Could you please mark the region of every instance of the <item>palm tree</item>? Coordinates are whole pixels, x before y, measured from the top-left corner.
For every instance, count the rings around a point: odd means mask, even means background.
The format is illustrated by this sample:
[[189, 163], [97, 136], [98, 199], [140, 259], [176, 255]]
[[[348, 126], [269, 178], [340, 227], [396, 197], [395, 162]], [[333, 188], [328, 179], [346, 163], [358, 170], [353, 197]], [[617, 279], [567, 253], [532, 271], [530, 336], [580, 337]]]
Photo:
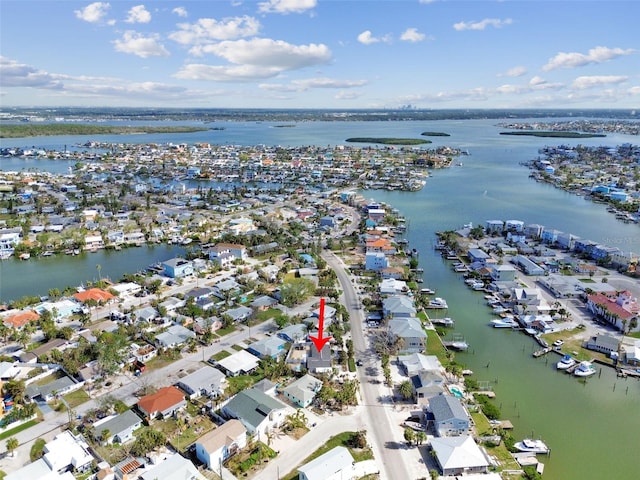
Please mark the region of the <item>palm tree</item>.
[[413, 396], [413, 386], [411, 381], [409, 380], [404, 380], [399, 386], [399, 392], [403, 399], [408, 400], [412, 398]]
[[414, 430], [408, 427], [407, 426], [404, 430], [404, 438], [407, 442], [410, 447], [412, 443], [415, 439], [415, 434]]
[[96, 268], [98, 272], [99, 280], [100, 283], [101, 281], [101, 268], [102, 270], [101, 264], [96, 264]]
[[19, 445], [19, 441], [14, 437], [10, 437], [6, 442], [6, 447], [7, 451], [9, 451], [10, 454], [13, 458], [13, 453], [15, 449], [17, 449]]

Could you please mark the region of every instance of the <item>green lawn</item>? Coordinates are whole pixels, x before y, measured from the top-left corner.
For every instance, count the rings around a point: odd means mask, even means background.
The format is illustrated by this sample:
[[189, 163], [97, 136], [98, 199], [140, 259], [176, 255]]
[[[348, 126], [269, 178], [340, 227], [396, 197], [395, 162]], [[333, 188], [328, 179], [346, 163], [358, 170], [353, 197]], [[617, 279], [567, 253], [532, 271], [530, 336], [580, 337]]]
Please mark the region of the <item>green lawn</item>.
[[215, 334], [219, 337], [223, 337], [235, 331], [236, 330], [236, 326], [232, 324], [227, 327], [221, 328], [217, 330], [216, 330]]
[[73, 408], [85, 402], [90, 400], [90, 397], [84, 390], [80, 389], [63, 396], [68, 403], [70, 408]]
[[148, 371], [162, 368], [176, 361], [178, 359], [171, 359], [170, 357], [164, 356], [161, 357], [157, 356], [148, 361], [146, 364], [147, 370]]
[[219, 361], [232, 355], [231, 353], [225, 350], [221, 350], [221, 351], [213, 355], [214, 356], [210, 357], [216, 361]]
[[237, 344], [235, 344], [231, 346], [231, 348], [237, 351], [241, 351], [245, 349], [246, 348], [242, 346]]
[[5, 440], [3, 439], [9, 438], [18, 433], [25, 430], [38, 423], [38, 420], [35, 419], [30, 421], [16, 427], [12, 429], [6, 431], [0, 434], [0, 440]]
[[249, 388], [257, 382], [263, 378], [259, 375], [241, 375], [234, 377], [227, 377], [228, 387], [225, 394], [231, 396], [238, 392]]

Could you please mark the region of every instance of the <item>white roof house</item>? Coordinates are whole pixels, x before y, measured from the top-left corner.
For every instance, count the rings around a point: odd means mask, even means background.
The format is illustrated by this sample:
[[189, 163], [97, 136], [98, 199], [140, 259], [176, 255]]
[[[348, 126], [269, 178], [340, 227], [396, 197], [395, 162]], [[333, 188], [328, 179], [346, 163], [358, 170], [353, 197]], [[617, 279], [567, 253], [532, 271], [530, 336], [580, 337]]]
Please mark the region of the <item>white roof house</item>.
[[178, 381], [176, 385], [187, 393], [190, 398], [195, 398], [201, 395], [210, 396], [217, 396], [222, 394], [227, 383], [225, 374], [217, 369], [209, 366], [205, 366], [184, 377]]
[[489, 465], [488, 460], [475, 442], [471, 436], [460, 436], [458, 437], [435, 437], [430, 440], [434, 453], [444, 476], [460, 475], [470, 473], [481, 473], [486, 472]]
[[44, 448], [45, 453], [43, 457], [52, 470], [59, 471], [67, 468], [70, 466], [79, 471], [83, 471], [89, 468], [95, 458], [89, 452], [87, 443], [74, 436], [70, 431], [64, 431], [56, 436], [53, 440], [47, 443]]
[[217, 365], [223, 369], [229, 376], [235, 376], [248, 373], [258, 367], [260, 359], [245, 350], [243, 350], [235, 353], [230, 356], [218, 361]]
[[159, 463], [139, 476], [141, 480], [154, 480], [158, 479], [167, 480], [207, 480], [192, 463], [192, 462], [179, 454], [174, 454]]
[[338, 446], [329, 451], [306, 464], [298, 468], [300, 480], [340, 480], [344, 478], [351, 478], [350, 472], [351, 472], [354, 460], [348, 449], [342, 446]]
[[34, 462], [29, 463], [17, 470], [6, 475], [5, 480], [32, 480], [36, 479], [41, 480], [75, 480], [75, 478], [71, 472], [58, 473], [57, 471], [51, 469], [44, 459], [44, 457]]

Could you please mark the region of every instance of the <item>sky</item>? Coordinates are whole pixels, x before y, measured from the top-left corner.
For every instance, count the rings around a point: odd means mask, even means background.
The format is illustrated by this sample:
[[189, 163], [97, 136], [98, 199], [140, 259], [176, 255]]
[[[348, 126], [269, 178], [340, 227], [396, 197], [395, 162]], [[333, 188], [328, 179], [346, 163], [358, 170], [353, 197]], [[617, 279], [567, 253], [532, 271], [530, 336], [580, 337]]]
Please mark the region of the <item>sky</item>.
[[637, 109], [640, 105], [640, 1], [536, 0], [273, 0], [255, 1], [233, 0], [106, 0], [97, 2], [65, 0], [1, 0], [0, 5], [0, 107], [25, 106], [51, 107], [58, 106], [208, 108], [442, 109], [521, 108], [606, 108]]

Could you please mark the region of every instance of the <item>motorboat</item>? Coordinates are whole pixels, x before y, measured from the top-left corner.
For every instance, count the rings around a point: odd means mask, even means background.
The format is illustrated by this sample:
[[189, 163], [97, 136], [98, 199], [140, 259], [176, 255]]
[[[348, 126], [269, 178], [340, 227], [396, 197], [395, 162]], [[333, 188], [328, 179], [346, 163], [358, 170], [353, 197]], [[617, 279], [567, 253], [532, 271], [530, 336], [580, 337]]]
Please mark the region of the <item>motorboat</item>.
[[495, 328], [513, 328], [518, 327], [518, 323], [512, 318], [506, 317], [508, 318], [504, 318], [496, 319], [491, 320], [490, 325], [494, 327]]
[[435, 294], [435, 290], [434, 290], [430, 288], [421, 288], [420, 291], [421, 294], [429, 295], [431, 294]]
[[449, 327], [454, 326], [455, 322], [452, 318], [448, 317], [443, 317], [445, 318], [435, 318], [431, 319], [431, 323], [438, 325], [441, 325]]
[[574, 366], [576, 363], [576, 361], [572, 356], [567, 354], [563, 356], [561, 360], [556, 363], [556, 368], [560, 370], [565, 370], [569, 368]]
[[586, 361], [582, 361], [578, 366], [573, 373], [575, 376], [582, 377], [587, 377], [592, 375], [596, 373], [597, 371], [590, 362]]
[[435, 297], [435, 298], [429, 301], [427, 305], [427, 308], [436, 309], [445, 309], [449, 308], [447, 303], [444, 299], [439, 297]]
[[528, 452], [536, 454], [548, 454], [550, 450], [546, 444], [542, 440], [526, 439], [526, 438], [521, 441], [514, 444], [515, 448], [522, 452]]

